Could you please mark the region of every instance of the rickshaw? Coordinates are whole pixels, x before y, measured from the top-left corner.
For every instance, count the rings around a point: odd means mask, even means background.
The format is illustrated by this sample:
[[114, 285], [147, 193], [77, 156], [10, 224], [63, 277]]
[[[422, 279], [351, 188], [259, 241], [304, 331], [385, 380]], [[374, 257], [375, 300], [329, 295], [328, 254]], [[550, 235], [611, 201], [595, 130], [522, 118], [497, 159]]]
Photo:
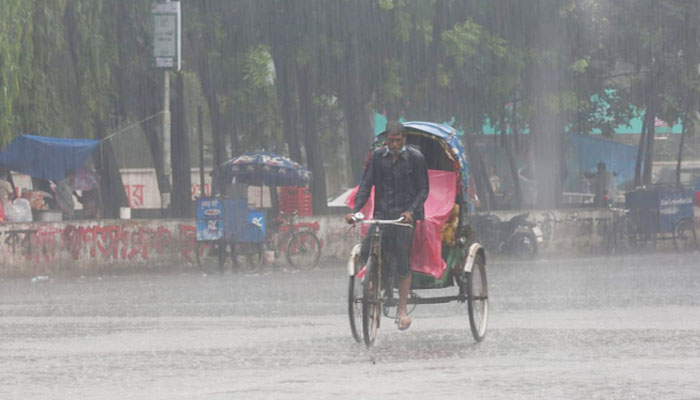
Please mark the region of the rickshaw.
[[[425, 219], [417, 223], [411, 255], [412, 283], [408, 301], [410, 314], [418, 304], [437, 304], [455, 301], [466, 305], [472, 337], [478, 342], [485, 337], [488, 317], [488, 294], [485, 251], [475, 239], [467, 220], [469, 205], [467, 201], [468, 166], [466, 155], [455, 129], [449, 126], [430, 122], [405, 122], [406, 144], [418, 147], [425, 157], [428, 168], [430, 193], [425, 203]], [[373, 198], [370, 199], [356, 218], [363, 223], [362, 231], [366, 233], [368, 225], [375, 225], [369, 241], [369, 255], [365, 263], [361, 256], [362, 244], [356, 244], [352, 249], [347, 266], [349, 278], [348, 295], [348, 309], [351, 332], [355, 340], [371, 347], [375, 341], [382, 314], [386, 317], [396, 319], [398, 300], [394, 279], [388, 271], [383, 271], [381, 244], [382, 227], [391, 224], [402, 224], [400, 220], [367, 220], [373, 211]], [[383, 132], [376, 137], [374, 148], [382, 147], [387, 132]], [[436, 289], [447, 289], [434, 296], [419, 295], [417, 291], [431, 291]], [[348, 205], [352, 207], [355, 198], [353, 193], [348, 200]]]
[[638, 247], [647, 243], [653, 246], [660, 240], [672, 240], [677, 251], [694, 251], [698, 249], [694, 218], [695, 189], [689, 186], [670, 184], [660, 184], [627, 192], [625, 196], [625, 206], [627, 210], [628, 222], [628, 234], [632, 247]]

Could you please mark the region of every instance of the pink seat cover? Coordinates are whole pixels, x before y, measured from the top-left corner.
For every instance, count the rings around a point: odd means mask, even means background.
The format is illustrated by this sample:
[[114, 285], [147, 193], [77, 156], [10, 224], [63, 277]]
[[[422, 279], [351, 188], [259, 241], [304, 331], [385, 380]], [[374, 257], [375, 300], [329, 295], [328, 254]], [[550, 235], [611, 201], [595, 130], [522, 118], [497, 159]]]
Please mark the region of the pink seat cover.
[[[413, 271], [431, 275], [437, 279], [441, 277], [447, 266], [442, 257], [441, 229], [449, 218], [451, 212], [455, 204], [457, 179], [457, 173], [450, 171], [428, 170], [429, 178], [429, 195], [424, 205], [425, 213], [425, 219], [418, 222], [414, 236], [411, 254], [411, 267]], [[370, 197], [361, 211], [364, 215], [369, 216], [373, 215], [374, 207], [374, 188]], [[353, 208], [355, 195], [359, 187], [358, 185], [348, 197], [347, 202], [348, 207]], [[363, 225], [362, 235], [366, 235], [367, 225]]]

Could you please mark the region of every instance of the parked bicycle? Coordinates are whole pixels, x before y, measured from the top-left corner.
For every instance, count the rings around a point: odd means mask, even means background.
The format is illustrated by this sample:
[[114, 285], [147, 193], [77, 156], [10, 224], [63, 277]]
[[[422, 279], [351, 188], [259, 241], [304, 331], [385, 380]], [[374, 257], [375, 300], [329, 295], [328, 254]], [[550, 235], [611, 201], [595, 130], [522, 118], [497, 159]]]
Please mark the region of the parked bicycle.
[[[268, 237], [267, 243], [267, 247], [275, 252], [275, 258], [278, 258], [283, 252], [289, 265], [296, 269], [305, 270], [309, 270], [315, 268], [318, 264], [321, 253], [321, 246], [318, 238], [312, 230], [300, 229], [297, 220], [297, 210], [287, 213], [281, 212], [279, 217], [276, 221], [271, 233]], [[283, 226], [285, 231], [282, 231]]]

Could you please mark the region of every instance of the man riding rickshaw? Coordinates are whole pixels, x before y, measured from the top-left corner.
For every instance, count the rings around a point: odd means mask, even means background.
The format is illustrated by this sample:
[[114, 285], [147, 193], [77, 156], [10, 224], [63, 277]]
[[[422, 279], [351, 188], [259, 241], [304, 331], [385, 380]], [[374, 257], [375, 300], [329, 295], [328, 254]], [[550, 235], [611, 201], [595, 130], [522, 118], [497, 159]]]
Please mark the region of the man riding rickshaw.
[[[389, 316], [389, 308], [396, 307], [395, 321], [401, 331], [411, 326], [409, 305], [455, 301], [467, 303], [472, 333], [476, 340], [481, 340], [485, 334], [488, 306], [484, 251], [478, 243], [473, 242], [467, 222], [467, 159], [455, 130], [449, 126], [424, 122], [390, 123], [379, 136], [355, 195], [349, 197], [349, 205], [353, 211], [345, 217], [347, 223], [361, 222], [372, 225], [362, 244], [354, 247], [348, 267], [350, 277], [349, 306], [351, 330], [356, 340], [361, 340], [358, 328], [362, 322], [362, 335], [367, 346], [374, 342], [381, 313]], [[460, 289], [457, 295], [422, 298], [412, 291], [419, 289], [441, 289], [456, 286]], [[398, 303], [394, 298], [394, 287], [398, 287]], [[373, 220], [364, 220], [364, 215], [373, 215]], [[357, 289], [362, 285], [362, 293]]]

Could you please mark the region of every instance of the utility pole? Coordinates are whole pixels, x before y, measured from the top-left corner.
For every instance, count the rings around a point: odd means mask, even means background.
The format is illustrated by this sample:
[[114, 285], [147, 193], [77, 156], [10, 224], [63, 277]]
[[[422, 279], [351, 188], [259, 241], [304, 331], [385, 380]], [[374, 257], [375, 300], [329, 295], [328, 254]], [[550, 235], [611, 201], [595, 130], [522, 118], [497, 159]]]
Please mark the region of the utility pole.
[[[162, 127], [163, 148], [162, 155], [162, 167], [164, 178], [164, 189], [161, 193], [161, 206], [163, 214], [167, 215], [170, 206], [171, 176], [171, 126], [170, 103], [170, 74], [169, 69], [165, 68], [163, 72], [164, 91]], [[171, 0], [165, 0], [165, 3], [169, 3]]]
[[154, 17], [154, 54], [156, 67], [163, 68], [163, 98], [161, 147], [163, 180], [159, 184], [161, 195], [161, 206], [163, 215], [167, 216], [171, 201], [171, 178], [172, 170], [171, 137], [170, 88], [170, 69], [174, 68], [179, 71], [181, 67], [181, 14], [180, 1], [164, 0], [160, 3], [154, 3], [152, 10]]
[[161, 193], [161, 207], [166, 215], [170, 205], [171, 175], [171, 125], [170, 102], [170, 73], [168, 69], [164, 69], [163, 73], [164, 77], [164, 91], [162, 127], [162, 167], [164, 178], [164, 189]]

